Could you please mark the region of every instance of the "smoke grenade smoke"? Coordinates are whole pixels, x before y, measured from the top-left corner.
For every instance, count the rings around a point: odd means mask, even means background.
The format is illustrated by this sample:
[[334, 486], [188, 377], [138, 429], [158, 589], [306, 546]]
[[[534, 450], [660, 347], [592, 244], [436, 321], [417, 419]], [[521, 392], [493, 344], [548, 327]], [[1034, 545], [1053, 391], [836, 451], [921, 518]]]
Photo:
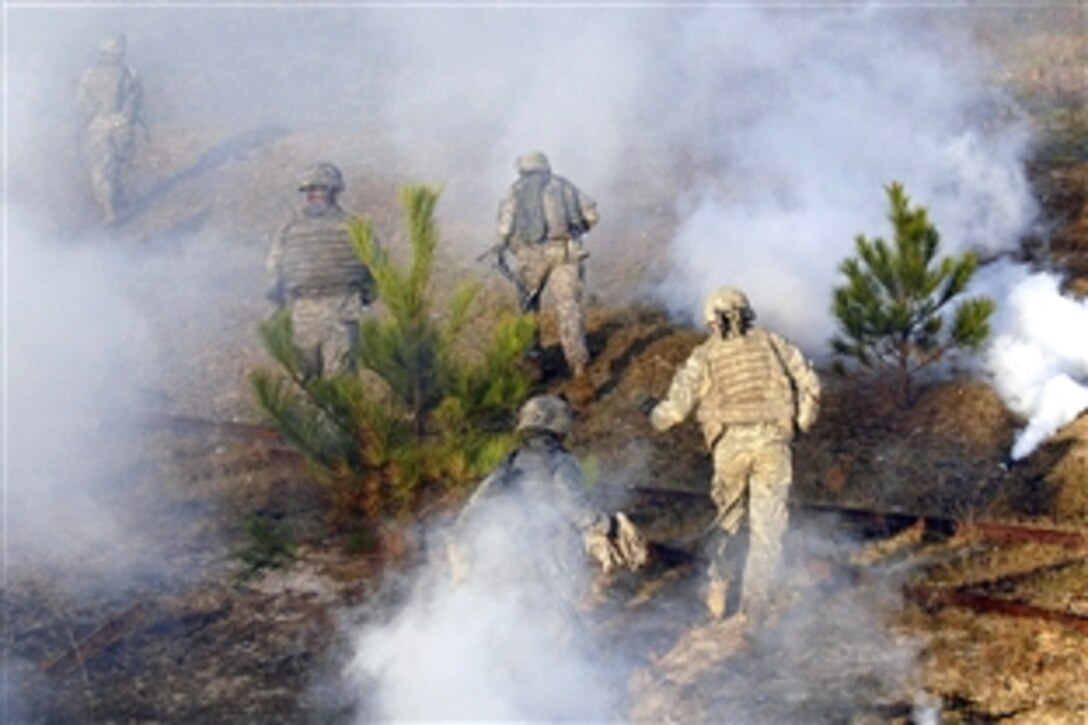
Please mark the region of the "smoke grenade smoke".
[[[513, 176], [513, 158], [536, 147], [599, 202], [603, 221], [590, 239], [595, 261], [627, 254], [626, 239], [608, 239], [631, 208], [631, 168], [660, 172], [662, 195], [642, 204], [673, 206], [680, 222], [670, 238], [653, 239], [657, 298], [683, 318], [696, 318], [704, 295], [725, 283], [745, 289], [763, 322], [820, 356], [835, 326], [828, 306], [839, 260], [852, 255], [855, 235], [888, 236], [884, 185], [900, 180], [914, 201], [929, 208], [947, 255], [973, 248], [987, 256], [1013, 249], [1036, 212], [1022, 166], [1030, 139], [1009, 101], [991, 84], [987, 59], [947, 13], [842, 6], [768, 12], [753, 7], [617, 8], [278, 8], [94, 7], [21, 7], [7, 12], [11, 200], [32, 208], [34, 229], [11, 228], [7, 356], [11, 516], [31, 543], [73, 553], [109, 551], [131, 528], [105, 502], [85, 455], [105, 452], [80, 426], [131, 403], [150, 359], [144, 315], [120, 291], [133, 266], [105, 251], [90, 254], [41, 242], [38, 227], [83, 229], [93, 211], [75, 144], [74, 82], [101, 39], [124, 31], [129, 40], [129, 60], [144, 80], [151, 149], [163, 160], [200, 152], [200, 132], [217, 139], [257, 125], [289, 129], [275, 147], [238, 160], [228, 199], [218, 198], [207, 223], [230, 235], [204, 234], [199, 261], [181, 257], [198, 284], [189, 287], [167, 259], [155, 268], [163, 299], [184, 301], [182, 318], [216, 317], [224, 295], [251, 295], [258, 285], [225, 278], [243, 265], [222, 265], [223, 254], [249, 255], [237, 238], [261, 234], [228, 214], [268, 191], [260, 172], [283, 169], [283, 191], [294, 193], [286, 165], [318, 149], [351, 177], [381, 183], [408, 178], [446, 185], [442, 207], [475, 233], [493, 228], [495, 205]], [[600, 657], [576, 607], [588, 574], [574, 558], [561, 557], [565, 573], [556, 577], [552, 528], [559, 525], [546, 501], [509, 510], [498, 504], [465, 532], [470, 573], [455, 585], [440, 553], [419, 572], [402, 609], [358, 633], [351, 671], [369, 715], [386, 719], [612, 719], [619, 664]], [[1061, 298], [1055, 279], [1017, 272], [1017, 286], [990, 287], [1000, 309], [989, 369], [1009, 405], [1030, 420], [1013, 454], [1024, 455], [1084, 404], [1084, 305]], [[207, 200], [210, 175], [187, 178], [193, 195]], [[149, 202], [178, 212], [178, 200], [165, 192]], [[482, 250], [480, 237], [453, 243]], [[220, 296], [204, 296], [210, 277]], [[270, 234], [283, 219], [266, 219]]]
[[996, 389], [1010, 409], [1027, 420], [1026, 426], [1018, 433], [1011, 452], [1012, 459], [1022, 459], [1061, 427], [1075, 418], [1088, 407], [1088, 338], [1083, 333], [1088, 327], [1088, 301], [1071, 299], [1060, 294], [1060, 278], [1050, 272], [1031, 275], [1019, 274], [1019, 279], [1012, 283], [1000, 317], [999, 330], [986, 354], [986, 367], [994, 378]]
[[615, 717], [616, 665], [594, 648], [593, 637], [579, 609], [590, 576], [578, 534], [547, 499], [519, 493], [483, 500], [453, 531], [452, 568], [444, 545], [436, 548], [433, 558], [419, 571], [405, 603], [391, 618], [367, 626], [355, 639], [355, 655], [347, 674], [361, 695], [366, 719], [397, 720], [545, 721], [567, 720], [600, 721]]
[[20, 223], [7, 245], [8, 259], [16, 273], [9, 276], [6, 363], [8, 389], [5, 404], [10, 425], [6, 485], [11, 563], [22, 565], [47, 561], [63, 565], [78, 563], [82, 570], [104, 577], [120, 576], [145, 548], [135, 510], [118, 495], [120, 472], [130, 465], [140, 444], [127, 423], [151, 370], [148, 322], [122, 292], [126, 264], [122, 257], [104, 250], [61, 246]]
[[[764, 321], [819, 356], [834, 330], [829, 300], [840, 260], [853, 255], [856, 235], [891, 237], [884, 186], [901, 181], [914, 202], [926, 206], [942, 237], [942, 253], [953, 255], [969, 248], [988, 255], [1013, 248], [1035, 210], [1021, 166], [1029, 137], [1022, 126], [1009, 122], [994, 123], [993, 114], [1009, 105], [982, 75], [984, 68], [967, 38], [925, 26], [920, 15], [891, 11], [823, 11], [809, 14], [728, 13], [710, 16], [704, 28], [691, 27], [682, 42], [719, 50], [708, 71], [696, 76], [684, 93], [705, 99], [703, 118], [713, 118], [715, 129], [703, 128], [692, 136], [707, 140], [719, 173], [681, 198], [680, 226], [668, 251], [670, 272], [658, 290], [670, 307], [694, 320], [702, 297], [723, 284], [744, 288]], [[759, 37], [758, 46], [742, 41]]]

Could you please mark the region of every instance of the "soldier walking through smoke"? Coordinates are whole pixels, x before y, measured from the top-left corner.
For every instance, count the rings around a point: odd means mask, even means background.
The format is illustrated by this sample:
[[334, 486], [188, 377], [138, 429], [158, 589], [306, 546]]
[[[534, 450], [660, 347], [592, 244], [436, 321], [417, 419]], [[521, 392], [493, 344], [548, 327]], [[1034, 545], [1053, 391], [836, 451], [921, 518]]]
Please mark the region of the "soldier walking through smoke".
[[98, 62], [82, 74], [78, 88], [78, 99], [83, 127], [83, 149], [90, 171], [92, 192], [106, 224], [113, 224], [119, 221], [128, 203], [124, 182], [126, 168], [134, 155], [136, 127], [143, 126], [146, 135], [146, 126], [142, 119], [142, 86], [135, 72], [125, 64], [126, 41], [123, 35], [107, 40], [100, 45]]
[[275, 240], [266, 261], [270, 280], [268, 297], [277, 304], [289, 308], [296, 344], [304, 357], [306, 375], [314, 377], [354, 370], [359, 318], [376, 297], [376, 288], [370, 271], [360, 260], [354, 248], [347, 227], [349, 215], [339, 204], [338, 198], [345, 188], [342, 173], [334, 164], [323, 162], [306, 168], [298, 188], [305, 196], [305, 202]]
[[704, 306], [704, 317], [712, 335], [695, 349], [674, 375], [666, 398], [650, 410], [650, 421], [657, 431], [667, 430], [694, 412], [714, 461], [711, 494], [717, 508], [705, 603], [713, 619], [724, 617], [729, 581], [735, 580], [727, 557], [747, 514], [749, 531], [749, 548], [742, 581], [740, 612], [750, 625], [758, 625], [774, 612], [774, 585], [781, 559], [782, 539], [788, 523], [787, 500], [792, 480], [792, 454], [790, 444], [797, 431], [805, 432], [816, 422], [821, 384], [813, 369], [794, 345], [772, 332], [752, 326], [755, 315], [745, 295], [737, 289], [723, 288], [709, 296]]
[[530, 152], [517, 159], [516, 168], [519, 176], [500, 205], [497, 227], [500, 265], [505, 265], [505, 251], [512, 255], [515, 264], [508, 274], [518, 289], [522, 309], [535, 314], [540, 311], [541, 299], [547, 289], [552, 295], [558, 315], [560, 342], [567, 363], [576, 381], [584, 384], [587, 380], [588, 353], [582, 307], [584, 262], [588, 256], [581, 239], [599, 220], [596, 203], [568, 180], [551, 172], [549, 161], [542, 152]]
[[[648, 553], [646, 541], [624, 513], [606, 514], [595, 509], [586, 499], [586, 483], [580, 463], [563, 445], [572, 427], [571, 407], [561, 398], [543, 394], [527, 401], [520, 410], [517, 428], [522, 443], [479, 486], [461, 513], [450, 549], [451, 564], [456, 578], [463, 578], [470, 567], [474, 566], [473, 556], [465, 548], [463, 536], [492, 504], [504, 505], [503, 512], [534, 518], [525, 527], [517, 526], [518, 535], [525, 538], [525, 554], [560, 591], [572, 589], [573, 582], [567, 581], [565, 573], [573, 574], [581, 569], [574, 558], [589, 554], [605, 575], [620, 568], [636, 569], [646, 564]], [[529, 532], [548, 533], [547, 540], [537, 540]], [[513, 558], [518, 558], [517, 552], [506, 552]], [[543, 520], [552, 514], [556, 520]]]

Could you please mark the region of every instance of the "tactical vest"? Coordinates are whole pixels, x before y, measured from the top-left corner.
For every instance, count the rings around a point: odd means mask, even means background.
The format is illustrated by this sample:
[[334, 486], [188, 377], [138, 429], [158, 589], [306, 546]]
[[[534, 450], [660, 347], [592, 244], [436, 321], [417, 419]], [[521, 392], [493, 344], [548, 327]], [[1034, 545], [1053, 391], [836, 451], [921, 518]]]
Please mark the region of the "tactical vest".
[[370, 272], [357, 256], [345, 225], [349, 216], [340, 208], [333, 205], [322, 213], [302, 212], [283, 230], [282, 283], [287, 296], [314, 296], [359, 291], [368, 301], [373, 292], [373, 282]]
[[725, 425], [769, 423], [792, 427], [796, 406], [792, 383], [766, 331], [757, 328], [740, 337], [711, 340], [706, 350], [706, 363], [711, 384], [709, 392], [699, 404], [698, 418], [708, 439], [716, 439]]
[[588, 228], [578, 201], [576, 189], [563, 178], [538, 172], [529, 174], [519, 179], [514, 186], [515, 210], [511, 238], [524, 244], [536, 244], [552, 239], [567, 239], [582, 235]]

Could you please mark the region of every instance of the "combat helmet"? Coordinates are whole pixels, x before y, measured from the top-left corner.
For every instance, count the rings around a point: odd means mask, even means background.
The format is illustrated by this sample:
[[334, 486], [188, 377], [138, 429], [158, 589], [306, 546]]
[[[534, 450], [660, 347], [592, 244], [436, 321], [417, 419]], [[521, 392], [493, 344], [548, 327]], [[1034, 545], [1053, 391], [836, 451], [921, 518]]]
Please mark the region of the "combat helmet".
[[748, 298], [743, 292], [734, 288], [724, 287], [715, 291], [707, 297], [703, 307], [704, 322], [709, 323], [718, 319], [720, 315], [736, 312], [745, 313], [754, 319], [754, 313], [751, 308]]
[[309, 167], [302, 173], [299, 183], [299, 191], [305, 191], [312, 188], [323, 187], [335, 192], [343, 192], [345, 185], [341, 171], [334, 164], [327, 162], [320, 162]]
[[101, 57], [115, 60], [123, 58], [126, 48], [126, 39], [124, 35], [117, 35], [103, 41], [99, 46], [98, 50]]
[[551, 395], [542, 395], [531, 398], [523, 405], [519, 413], [517, 428], [518, 433], [530, 430], [541, 430], [550, 432], [562, 437], [566, 436], [570, 431], [572, 426], [572, 414], [569, 405], [561, 398]]
[[723, 287], [708, 296], [704, 304], [703, 311], [704, 321], [709, 325], [716, 325], [719, 332], [723, 338], [730, 338], [744, 335], [749, 329], [756, 316], [746, 295], [738, 289], [727, 287]]
[[523, 175], [535, 172], [543, 172], [550, 173], [551, 169], [550, 164], [545, 154], [539, 151], [532, 151], [519, 156], [516, 162], [516, 169], [519, 174]]

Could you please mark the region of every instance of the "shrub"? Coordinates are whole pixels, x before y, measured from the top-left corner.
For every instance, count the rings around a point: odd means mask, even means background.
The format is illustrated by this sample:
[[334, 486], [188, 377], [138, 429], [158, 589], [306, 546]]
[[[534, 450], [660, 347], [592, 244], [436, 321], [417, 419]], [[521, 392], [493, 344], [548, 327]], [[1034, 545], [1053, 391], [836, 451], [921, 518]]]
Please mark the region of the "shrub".
[[278, 373], [257, 369], [249, 376], [258, 401], [286, 438], [300, 450], [332, 497], [333, 509], [343, 523], [371, 522], [412, 511], [428, 492], [441, 492], [474, 480], [496, 465], [515, 443], [511, 432], [514, 412], [530, 392], [531, 382], [520, 360], [534, 338], [536, 322], [529, 316], [502, 310], [494, 322], [491, 340], [480, 350], [465, 351], [457, 343], [465, 328], [478, 286], [463, 283], [437, 311], [429, 284], [439, 237], [433, 215], [440, 192], [427, 186], [409, 186], [401, 190], [412, 254], [406, 269], [400, 269], [376, 243], [368, 221], [354, 219], [348, 229], [359, 256], [372, 272], [386, 314], [365, 317], [360, 323], [359, 372], [312, 379], [306, 377], [293, 341], [290, 316], [283, 310], [260, 327], [264, 345], [282, 369]]
[[296, 559], [295, 545], [288, 529], [258, 516], [249, 516], [245, 522], [245, 530], [248, 536], [248, 541], [237, 553], [244, 567], [239, 576], [243, 580], [251, 577], [265, 569], [276, 569], [291, 563]]
[[913, 404], [914, 380], [918, 371], [934, 363], [956, 348], [975, 350], [990, 336], [989, 320], [996, 306], [992, 299], [980, 297], [964, 300], [950, 313], [951, 325], [946, 325], [949, 303], [963, 292], [978, 267], [976, 257], [968, 251], [956, 259], [948, 257], [936, 259], [941, 240], [924, 207], [913, 207], [901, 184], [894, 183], [886, 187], [894, 236], [892, 244], [879, 237], [871, 240], [860, 234], [856, 239], [856, 257], [843, 260], [839, 268], [847, 283], [834, 289], [832, 310], [841, 328], [831, 342], [835, 354], [854, 359], [865, 367], [891, 368], [895, 375], [895, 400], [901, 407]]

